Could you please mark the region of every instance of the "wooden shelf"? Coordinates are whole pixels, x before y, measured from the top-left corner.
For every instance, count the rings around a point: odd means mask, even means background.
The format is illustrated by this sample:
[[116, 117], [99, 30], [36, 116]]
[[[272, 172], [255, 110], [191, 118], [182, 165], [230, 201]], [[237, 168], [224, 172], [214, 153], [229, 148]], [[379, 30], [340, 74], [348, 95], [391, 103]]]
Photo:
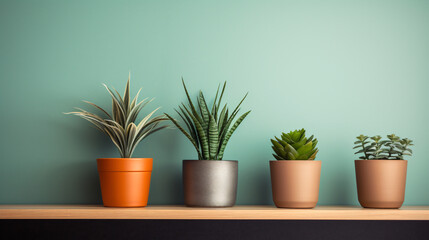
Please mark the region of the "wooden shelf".
[[319, 206], [313, 209], [280, 209], [273, 206], [237, 206], [230, 208], [190, 208], [182, 206], [160, 206], [154, 205], [143, 208], [107, 208], [102, 206], [90, 205], [0, 205], [0, 219], [179, 219], [177, 220], [186, 219], [193, 220], [202, 219], [225, 220], [317, 220], [429, 220], [429, 206], [407, 206], [400, 209], [366, 209], [355, 206]]

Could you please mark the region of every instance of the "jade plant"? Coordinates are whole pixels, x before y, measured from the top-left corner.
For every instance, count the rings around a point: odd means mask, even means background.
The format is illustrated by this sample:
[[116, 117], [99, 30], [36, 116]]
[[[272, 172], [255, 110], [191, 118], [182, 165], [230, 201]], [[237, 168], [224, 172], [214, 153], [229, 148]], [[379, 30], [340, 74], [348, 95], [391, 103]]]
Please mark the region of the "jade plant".
[[386, 140], [383, 140], [381, 136], [377, 135], [378, 136], [369, 137], [361, 134], [357, 137], [357, 141], [354, 142], [355, 145], [353, 149], [360, 149], [354, 154], [363, 154], [358, 158], [368, 160], [372, 159], [377, 160], [381, 159], [388, 160], [402, 160], [405, 155], [412, 156], [412, 151], [409, 147], [414, 145], [412, 140], [406, 138], [402, 138], [402, 139], [394, 134], [388, 135]]
[[159, 126], [160, 123], [169, 119], [162, 115], [151, 118], [152, 116], [159, 108], [156, 109], [143, 118], [140, 122], [136, 123], [137, 118], [141, 110], [154, 99], [149, 100], [146, 98], [138, 102], [138, 98], [141, 88], [131, 101], [130, 94], [130, 78], [129, 76], [125, 90], [123, 97], [114, 89], [112, 90], [104, 84], [103, 84], [112, 99], [112, 114], [110, 114], [105, 110], [97, 105], [88, 101], [84, 101], [100, 111], [101, 115], [89, 112], [80, 108], [74, 108], [79, 111], [66, 113], [76, 115], [92, 123], [96, 128], [110, 137], [110, 138], [117, 148], [122, 158], [130, 158], [132, 155], [136, 147], [143, 139], [156, 132], [167, 127], [166, 125]]
[[186, 95], [188, 104], [186, 105], [183, 103], [175, 110], [183, 122], [181, 125], [176, 119], [165, 113], [165, 114], [182, 133], [188, 138], [195, 148], [197, 152], [199, 160], [222, 160], [226, 146], [233, 133], [250, 112], [249, 110], [235, 120], [240, 109], [239, 107], [247, 96], [247, 93], [231, 113], [225, 103], [222, 108], [221, 103], [224, 93], [226, 85], [226, 82], [224, 83], [221, 91], [219, 93], [220, 85], [218, 87], [213, 104], [210, 109], [201, 90], [194, 105], [189, 94], [183, 79], [182, 82]]
[[272, 149], [276, 152], [272, 155], [278, 160], [314, 160], [319, 150], [316, 147], [318, 141], [313, 135], [308, 138], [305, 135], [305, 129], [300, 129], [302, 130], [297, 130], [286, 133], [282, 133], [281, 138], [275, 137], [275, 140], [271, 139], [272, 145]]

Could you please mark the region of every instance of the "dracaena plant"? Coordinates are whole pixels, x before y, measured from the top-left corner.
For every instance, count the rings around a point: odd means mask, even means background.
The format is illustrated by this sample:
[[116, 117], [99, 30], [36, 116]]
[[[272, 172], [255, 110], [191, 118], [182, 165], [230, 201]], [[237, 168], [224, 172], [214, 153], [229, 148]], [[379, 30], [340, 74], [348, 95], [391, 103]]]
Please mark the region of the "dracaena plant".
[[278, 160], [314, 160], [319, 150], [316, 147], [318, 141], [313, 135], [308, 138], [305, 135], [305, 129], [298, 130], [292, 131], [288, 133], [282, 133], [280, 138], [271, 139], [272, 145], [272, 149], [276, 152], [272, 155]]
[[76, 115], [90, 122], [98, 129], [102, 132], [108, 135], [119, 151], [122, 158], [130, 158], [132, 155], [136, 147], [143, 139], [156, 132], [167, 127], [166, 125], [159, 126], [159, 124], [169, 119], [162, 115], [151, 118], [153, 115], [159, 108], [156, 109], [143, 118], [140, 122], [136, 124], [136, 120], [139, 114], [144, 107], [153, 100], [146, 98], [138, 102], [138, 98], [141, 88], [131, 101], [130, 94], [130, 78], [129, 76], [123, 97], [114, 89], [112, 90], [104, 84], [103, 84], [112, 99], [112, 113], [110, 114], [105, 110], [97, 105], [88, 101], [84, 101], [99, 110], [103, 114], [99, 115], [87, 111], [80, 108], [75, 108], [79, 111], [66, 113]]
[[388, 135], [386, 140], [383, 140], [381, 136], [377, 135], [378, 136], [369, 137], [361, 134], [354, 143], [355, 145], [353, 149], [359, 149], [355, 154], [363, 154], [358, 158], [368, 160], [372, 159], [379, 160], [377, 159], [396, 160], [402, 160], [405, 155], [412, 156], [412, 151], [409, 147], [414, 145], [412, 140], [406, 138], [402, 138], [402, 139], [394, 134]]
[[226, 87], [226, 81], [223, 85], [221, 92], [219, 92], [220, 86], [218, 87], [212, 107], [210, 109], [201, 90], [200, 91], [195, 105], [192, 101], [182, 78], [182, 82], [187, 98], [188, 104], [186, 105], [183, 103], [175, 110], [183, 121], [181, 125], [176, 119], [165, 113], [165, 114], [173, 123], [191, 142], [197, 151], [199, 160], [222, 160], [226, 146], [233, 133], [250, 112], [250, 110], [239, 117], [234, 121], [247, 94], [243, 98], [232, 112], [229, 111], [227, 104], [221, 105], [222, 98]]

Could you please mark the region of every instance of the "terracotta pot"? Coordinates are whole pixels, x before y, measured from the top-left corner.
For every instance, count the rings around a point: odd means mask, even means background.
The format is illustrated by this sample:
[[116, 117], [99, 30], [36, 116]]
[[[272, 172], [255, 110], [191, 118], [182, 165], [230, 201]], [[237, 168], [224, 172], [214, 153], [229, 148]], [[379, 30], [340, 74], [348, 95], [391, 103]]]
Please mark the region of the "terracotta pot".
[[356, 177], [358, 196], [359, 201], [362, 207], [369, 208], [400, 208], [404, 201], [405, 188], [406, 182], [407, 164], [407, 160], [355, 160]]
[[97, 159], [97, 163], [100, 181], [103, 203], [105, 207], [143, 207], [147, 206], [150, 185], [150, 181], [153, 162], [153, 158], [102, 158]]
[[312, 208], [316, 206], [318, 199], [320, 181], [321, 167], [321, 161], [307, 160], [279, 160], [275, 161], [270, 161], [271, 179], [272, 184], [273, 200], [276, 206], [280, 208]]
[[230, 207], [234, 205], [236, 200], [238, 172], [238, 161], [216, 160], [183, 160], [183, 180], [185, 205], [189, 207]]

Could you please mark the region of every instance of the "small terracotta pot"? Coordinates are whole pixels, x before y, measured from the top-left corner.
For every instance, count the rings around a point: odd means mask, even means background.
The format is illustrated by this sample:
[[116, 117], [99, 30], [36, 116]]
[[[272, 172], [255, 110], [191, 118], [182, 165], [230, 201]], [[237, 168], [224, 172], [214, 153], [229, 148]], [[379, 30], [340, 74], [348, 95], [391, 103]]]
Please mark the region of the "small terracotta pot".
[[321, 167], [321, 161], [307, 160], [279, 160], [275, 161], [270, 161], [271, 179], [272, 184], [273, 200], [276, 206], [280, 208], [312, 208], [316, 206], [318, 199], [320, 181]]
[[103, 203], [105, 207], [143, 207], [147, 206], [150, 185], [150, 181], [153, 162], [153, 158], [102, 158], [97, 159], [97, 163], [100, 181]]
[[404, 201], [407, 167], [407, 160], [355, 160], [356, 178], [357, 183], [358, 199], [362, 207], [369, 208], [400, 208]]

